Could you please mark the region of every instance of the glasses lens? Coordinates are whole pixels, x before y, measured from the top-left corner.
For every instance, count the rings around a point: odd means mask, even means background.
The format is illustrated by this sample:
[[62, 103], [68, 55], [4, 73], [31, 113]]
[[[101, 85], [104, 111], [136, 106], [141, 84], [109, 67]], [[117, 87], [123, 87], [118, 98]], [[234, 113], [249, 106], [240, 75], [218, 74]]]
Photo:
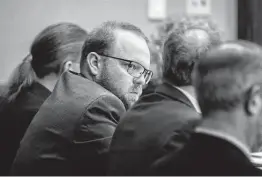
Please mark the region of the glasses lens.
[[134, 77], [140, 77], [144, 70], [144, 69], [140, 64], [133, 62], [131, 62], [128, 68], [128, 73]]
[[128, 67], [128, 70], [127, 70], [130, 75], [136, 78], [141, 77], [142, 73], [145, 80], [146, 85], [150, 80], [153, 74], [153, 72], [148, 70], [145, 70], [143, 66], [135, 62], [131, 62]]

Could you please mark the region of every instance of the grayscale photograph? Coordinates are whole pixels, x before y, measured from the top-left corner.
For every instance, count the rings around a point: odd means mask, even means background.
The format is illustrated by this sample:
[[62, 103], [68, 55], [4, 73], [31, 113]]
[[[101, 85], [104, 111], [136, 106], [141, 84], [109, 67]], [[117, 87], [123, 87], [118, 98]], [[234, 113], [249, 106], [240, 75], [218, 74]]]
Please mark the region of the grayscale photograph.
[[262, 176], [262, 9], [262, 0], [0, 0], [0, 142], [0, 176]]

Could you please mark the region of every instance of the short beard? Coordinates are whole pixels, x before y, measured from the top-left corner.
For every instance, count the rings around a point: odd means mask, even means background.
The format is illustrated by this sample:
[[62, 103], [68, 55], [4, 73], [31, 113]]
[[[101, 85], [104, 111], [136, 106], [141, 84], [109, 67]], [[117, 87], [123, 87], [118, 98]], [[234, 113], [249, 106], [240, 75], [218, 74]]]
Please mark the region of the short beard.
[[102, 72], [99, 78], [95, 78], [94, 81], [110, 92], [118, 98], [119, 98], [124, 105], [124, 106], [126, 109], [126, 110], [130, 108], [133, 105], [129, 105], [131, 104], [127, 102], [124, 96], [124, 95], [119, 94], [119, 92], [113, 85], [112, 80], [107, 73], [108, 73], [108, 70], [106, 66], [104, 66], [102, 70]]
[[133, 105], [129, 105], [131, 104], [127, 102], [124, 96], [120, 96], [120, 94], [118, 94], [118, 92], [116, 88], [112, 87], [111, 88], [110, 80], [108, 79], [100, 79], [102, 80], [97, 80], [97, 83], [110, 92], [114, 95], [119, 99], [120, 99], [126, 109], [126, 110], [130, 108]]

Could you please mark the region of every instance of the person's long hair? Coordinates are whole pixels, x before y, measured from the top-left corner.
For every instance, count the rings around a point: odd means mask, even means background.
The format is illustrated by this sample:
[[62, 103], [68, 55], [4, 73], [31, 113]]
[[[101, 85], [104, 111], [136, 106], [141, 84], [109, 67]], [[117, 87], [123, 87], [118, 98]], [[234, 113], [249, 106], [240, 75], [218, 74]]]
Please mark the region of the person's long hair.
[[[87, 32], [83, 29], [75, 24], [69, 23], [60, 23], [49, 26], [36, 36], [35, 40], [32, 44], [30, 52], [19, 65], [15, 68], [7, 82], [7, 84], [4, 90], [1, 94], [8, 102], [13, 102], [21, 92], [21, 91], [31, 86], [36, 80], [36, 78], [43, 78], [48, 75], [52, 73], [59, 74], [64, 63], [68, 61], [68, 58], [73, 59], [77, 62], [79, 62], [82, 48], [83, 44], [87, 37]], [[70, 55], [72, 57], [67, 57]]]
[[24, 87], [25, 88], [31, 86], [35, 79], [35, 73], [32, 68], [31, 63], [32, 58], [30, 54], [27, 56], [26, 56], [22, 63], [17, 66], [14, 70], [9, 78], [5, 89], [3, 89], [3, 91], [2, 95], [6, 100], [10, 101], [14, 100]]

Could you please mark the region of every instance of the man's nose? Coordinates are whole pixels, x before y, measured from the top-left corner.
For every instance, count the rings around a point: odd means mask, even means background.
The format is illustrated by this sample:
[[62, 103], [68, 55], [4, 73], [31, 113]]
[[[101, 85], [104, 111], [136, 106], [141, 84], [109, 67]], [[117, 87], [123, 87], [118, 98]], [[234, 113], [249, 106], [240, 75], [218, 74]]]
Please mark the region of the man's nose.
[[138, 85], [145, 85], [146, 81], [145, 80], [144, 74], [143, 73], [140, 77], [136, 78], [134, 78], [134, 83]]

